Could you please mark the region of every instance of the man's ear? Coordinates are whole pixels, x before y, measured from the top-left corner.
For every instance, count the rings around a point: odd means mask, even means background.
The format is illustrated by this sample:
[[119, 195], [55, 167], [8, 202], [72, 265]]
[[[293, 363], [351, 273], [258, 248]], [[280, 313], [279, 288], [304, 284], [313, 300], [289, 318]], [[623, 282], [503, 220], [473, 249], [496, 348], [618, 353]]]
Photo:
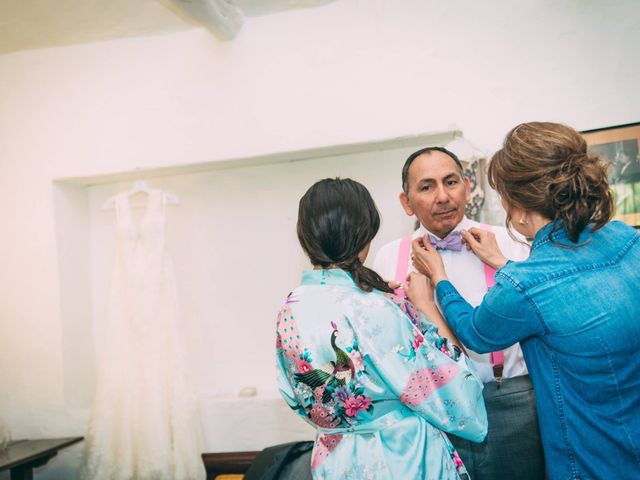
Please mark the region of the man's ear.
[[414, 212], [410, 205], [410, 202], [408, 196], [405, 192], [401, 192], [399, 196], [399, 199], [405, 212], [408, 216], [413, 216]]
[[465, 176], [464, 178], [465, 192], [465, 197], [466, 203], [470, 202], [472, 197], [471, 194], [471, 190], [470, 181], [469, 177]]

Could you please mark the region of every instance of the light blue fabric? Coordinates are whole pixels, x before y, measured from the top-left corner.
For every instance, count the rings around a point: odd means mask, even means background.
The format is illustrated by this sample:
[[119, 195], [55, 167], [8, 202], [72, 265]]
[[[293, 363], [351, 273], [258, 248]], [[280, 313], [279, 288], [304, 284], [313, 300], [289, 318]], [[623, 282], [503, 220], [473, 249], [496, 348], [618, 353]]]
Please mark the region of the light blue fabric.
[[347, 272], [336, 270], [310, 270], [303, 273], [302, 285], [290, 294], [278, 317], [276, 346], [281, 393], [292, 409], [318, 430], [312, 463], [314, 479], [457, 479], [466, 472], [442, 430], [479, 442], [486, 436], [487, 424], [482, 394], [483, 386], [471, 370], [466, 358], [439, 336], [434, 326], [402, 298], [376, 291], [368, 293], [359, 289]]
[[[631, 228], [616, 221], [595, 232], [585, 231], [579, 239], [577, 248], [563, 248], [548, 240], [551, 224], [537, 232], [529, 259], [522, 262], [510, 262], [496, 273], [496, 284], [476, 309], [470, 306], [448, 281], [437, 284], [436, 292], [448, 322], [465, 345], [478, 352], [488, 352], [520, 342], [534, 387], [549, 479], [640, 479], [640, 236]], [[566, 230], [562, 228], [553, 236], [561, 244], [575, 246], [567, 238]]]

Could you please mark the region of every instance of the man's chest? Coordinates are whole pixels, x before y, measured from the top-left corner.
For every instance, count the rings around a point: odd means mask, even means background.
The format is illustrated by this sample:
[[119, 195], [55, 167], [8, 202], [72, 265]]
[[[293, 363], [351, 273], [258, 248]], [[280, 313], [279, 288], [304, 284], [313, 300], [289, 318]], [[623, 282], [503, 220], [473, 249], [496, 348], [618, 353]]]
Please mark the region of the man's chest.
[[465, 251], [457, 252], [445, 250], [440, 252], [449, 281], [453, 284], [465, 300], [467, 300], [471, 305], [476, 306], [480, 304], [488, 289], [487, 284], [487, 275], [493, 276], [494, 270], [487, 271], [485, 265], [474, 255], [470, 252]]

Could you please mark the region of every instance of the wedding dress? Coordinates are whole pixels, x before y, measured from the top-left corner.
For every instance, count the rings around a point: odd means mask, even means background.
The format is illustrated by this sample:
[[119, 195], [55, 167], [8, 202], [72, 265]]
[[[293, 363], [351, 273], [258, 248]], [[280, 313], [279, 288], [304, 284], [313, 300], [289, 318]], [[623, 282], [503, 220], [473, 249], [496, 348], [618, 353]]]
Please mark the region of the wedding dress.
[[188, 385], [175, 282], [171, 260], [165, 251], [165, 194], [159, 190], [150, 190], [145, 213], [137, 226], [134, 222], [127, 193], [115, 197], [117, 220], [117, 256], [112, 278], [104, 347], [99, 364], [96, 393], [86, 441], [87, 453], [81, 477], [87, 480], [158, 480], [171, 479], [188, 480], [205, 478], [204, 466], [200, 458], [200, 426], [197, 418], [195, 398]]

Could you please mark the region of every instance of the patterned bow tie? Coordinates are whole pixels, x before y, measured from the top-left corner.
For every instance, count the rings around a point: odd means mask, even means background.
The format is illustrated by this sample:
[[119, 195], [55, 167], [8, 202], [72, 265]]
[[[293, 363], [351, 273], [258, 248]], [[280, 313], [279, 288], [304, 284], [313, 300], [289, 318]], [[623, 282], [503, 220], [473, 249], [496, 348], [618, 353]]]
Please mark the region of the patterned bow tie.
[[430, 243], [438, 250], [445, 250], [462, 251], [462, 240], [461, 235], [459, 231], [452, 231], [448, 236], [441, 240], [430, 234], [428, 235]]

